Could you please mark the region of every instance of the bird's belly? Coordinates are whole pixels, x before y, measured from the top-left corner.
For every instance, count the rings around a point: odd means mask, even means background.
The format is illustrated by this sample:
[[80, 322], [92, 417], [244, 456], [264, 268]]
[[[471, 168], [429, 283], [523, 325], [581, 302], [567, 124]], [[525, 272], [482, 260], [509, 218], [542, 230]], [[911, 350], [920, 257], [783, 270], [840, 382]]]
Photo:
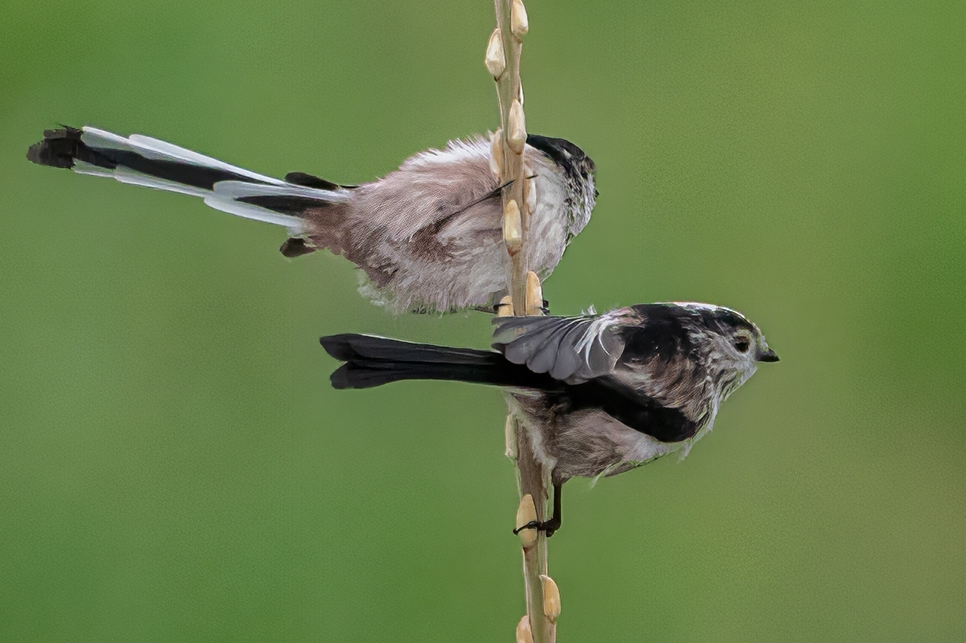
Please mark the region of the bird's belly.
[[683, 443], [666, 443], [630, 428], [602, 411], [596, 410], [584, 410], [556, 415], [549, 418], [526, 414], [531, 426], [538, 427], [531, 434], [536, 455], [560, 476], [567, 478], [578, 476], [593, 477], [618, 473], [640, 465], [680, 449]]

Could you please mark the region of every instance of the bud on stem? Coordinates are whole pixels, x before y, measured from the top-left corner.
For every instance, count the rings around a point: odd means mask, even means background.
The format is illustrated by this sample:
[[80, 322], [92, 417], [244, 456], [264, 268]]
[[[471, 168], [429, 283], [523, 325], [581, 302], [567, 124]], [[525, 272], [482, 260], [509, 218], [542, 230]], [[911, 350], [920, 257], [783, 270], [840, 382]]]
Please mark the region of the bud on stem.
[[543, 584], [544, 610], [544, 614], [553, 622], [555, 622], [560, 613], [561, 609], [559, 590], [554, 580], [547, 575], [541, 575], [540, 578]]
[[542, 288], [538, 277], [533, 271], [529, 271], [527, 275], [526, 313], [529, 316], [541, 315], [543, 311], [543, 303]]
[[534, 643], [528, 615], [524, 615], [518, 623], [515, 634], [516, 643]]
[[509, 110], [509, 118], [507, 140], [507, 144], [514, 153], [519, 154], [523, 153], [527, 135], [526, 130], [525, 118], [521, 101], [518, 99], [514, 99]]
[[[519, 529], [530, 522], [538, 520], [535, 505], [531, 494], [525, 494], [521, 499], [516, 516], [516, 528]], [[528, 548], [536, 542], [538, 535], [538, 531], [534, 528], [523, 529], [518, 533], [524, 548]]]
[[522, 232], [522, 220], [520, 211], [516, 201], [512, 200], [507, 203], [504, 214], [504, 227], [503, 231], [505, 244], [508, 252], [511, 257], [517, 254], [522, 248], [523, 239]]
[[485, 56], [485, 64], [488, 71], [495, 79], [499, 78], [502, 74], [506, 67], [506, 62], [501, 34], [499, 29], [495, 29], [490, 37]]
[[511, 31], [518, 39], [522, 38], [528, 31], [528, 18], [526, 10], [522, 0], [512, 0], [511, 11]]

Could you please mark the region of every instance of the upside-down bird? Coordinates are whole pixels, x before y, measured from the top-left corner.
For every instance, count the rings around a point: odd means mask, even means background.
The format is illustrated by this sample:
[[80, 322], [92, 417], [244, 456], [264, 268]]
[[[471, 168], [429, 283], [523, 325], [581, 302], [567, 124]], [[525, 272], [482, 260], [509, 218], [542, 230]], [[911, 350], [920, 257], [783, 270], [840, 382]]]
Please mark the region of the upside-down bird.
[[[363, 294], [393, 311], [442, 312], [471, 308], [490, 309], [505, 295], [509, 261], [503, 240], [502, 185], [491, 167], [491, 144], [483, 137], [450, 141], [444, 149], [419, 152], [383, 178], [360, 185], [341, 185], [301, 172], [289, 173], [281, 180], [252, 172], [156, 139], [138, 135], [124, 137], [92, 127], [47, 130], [42, 141], [30, 147], [27, 157], [35, 163], [118, 180], [126, 183], [202, 197], [208, 206], [246, 218], [272, 223], [286, 228], [288, 237], [279, 250], [290, 258], [324, 248], [346, 257], [364, 272]], [[565, 140], [529, 134], [524, 154], [531, 214], [529, 221], [529, 267], [543, 280], [554, 270], [570, 240], [587, 225], [596, 199], [594, 163], [579, 147]]]

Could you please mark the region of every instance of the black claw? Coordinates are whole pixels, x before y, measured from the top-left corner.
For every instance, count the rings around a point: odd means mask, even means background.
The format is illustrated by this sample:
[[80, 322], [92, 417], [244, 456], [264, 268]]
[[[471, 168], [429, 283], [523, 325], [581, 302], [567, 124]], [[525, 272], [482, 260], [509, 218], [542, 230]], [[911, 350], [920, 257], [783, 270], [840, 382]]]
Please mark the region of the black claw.
[[534, 528], [540, 530], [541, 523], [535, 520], [533, 520], [520, 527], [514, 529], [513, 531], [514, 535], [518, 535], [522, 530], [527, 529]]
[[529, 522], [524, 525], [513, 530], [514, 535], [518, 535], [521, 530], [528, 529], [536, 529], [545, 532], [547, 538], [551, 537], [560, 526], [560, 521], [552, 519], [547, 521], [542, 522], [534, 520]]
[[547, 538], [551, 537], [560, 528], [562, 520], [561, 499], [562, 484], [565, 480], [554, 482], [553, 487], [554, 493], [553, 514], [549, 520], [540, 522], [542, 521], [533, 520], [513, 530], [514, 535], [518, 535], [523, 529], [534, 529], [545, 532]]

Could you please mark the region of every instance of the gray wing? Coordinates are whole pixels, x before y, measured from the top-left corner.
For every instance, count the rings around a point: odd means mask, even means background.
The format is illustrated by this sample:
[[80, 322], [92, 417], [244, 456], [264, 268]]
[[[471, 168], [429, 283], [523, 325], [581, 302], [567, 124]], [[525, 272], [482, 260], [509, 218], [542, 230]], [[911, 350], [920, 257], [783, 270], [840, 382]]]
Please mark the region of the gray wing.
[[547, 373], [555, 379], [571, 384], [578, 384], [593, 378], [611, 374], [624, 349], [624, 341], [619, 334], [619, 321], [630, 313], [628, 308], [603, 314], [572, 317], [537, 316], [531, 317], [499, 317], [494, 322], [497, 326], [494, 336], [493, 347], [503, 353], [506, 359], [515, 364], [525, 365], [534, 373]]

